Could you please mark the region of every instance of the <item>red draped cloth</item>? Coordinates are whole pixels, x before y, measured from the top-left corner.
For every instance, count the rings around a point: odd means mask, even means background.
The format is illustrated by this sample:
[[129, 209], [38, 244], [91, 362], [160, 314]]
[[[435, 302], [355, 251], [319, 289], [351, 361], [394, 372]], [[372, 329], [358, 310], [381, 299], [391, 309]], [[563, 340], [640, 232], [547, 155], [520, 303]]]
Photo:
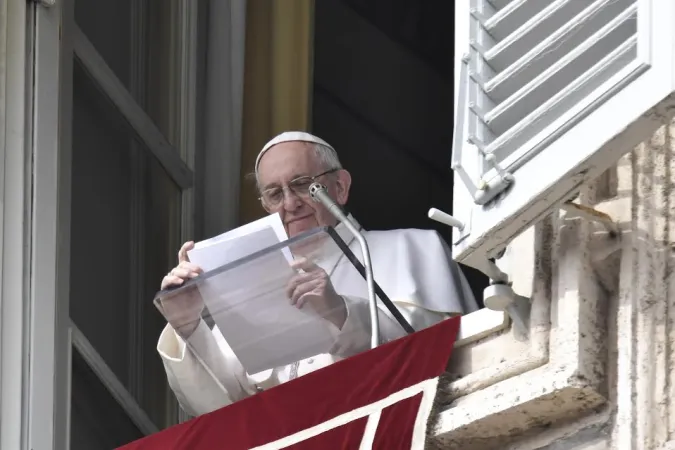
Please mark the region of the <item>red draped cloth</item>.
[[426, 428], [439, 376], [445, 371], [459, 327], [459, 316], [323, 368], [266, 391], [119, 448], [123, 450], [241, 450], [256, 448], [271, 449], [281, 448], [322, 450], [371, 448], [389, 450], [423, 448]]

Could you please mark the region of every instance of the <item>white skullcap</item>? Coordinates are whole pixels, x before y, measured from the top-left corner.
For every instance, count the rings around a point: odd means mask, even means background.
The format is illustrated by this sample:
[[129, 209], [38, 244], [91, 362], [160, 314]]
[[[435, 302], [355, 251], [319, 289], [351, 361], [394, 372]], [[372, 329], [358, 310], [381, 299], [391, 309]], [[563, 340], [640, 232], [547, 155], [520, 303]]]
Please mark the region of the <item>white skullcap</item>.
[[287, 131], [278, 135], [268, 142], [262, 149], [258, 155], [255, 164], [255, 172], [257, 173], [259, 164], [262, 157], [269, 149], [278, 144], [286, 142], [292, 142], [296, 141], [320, 144], [334, 150], [332, 146], [320, 138], [309, 133], [298, 131]]

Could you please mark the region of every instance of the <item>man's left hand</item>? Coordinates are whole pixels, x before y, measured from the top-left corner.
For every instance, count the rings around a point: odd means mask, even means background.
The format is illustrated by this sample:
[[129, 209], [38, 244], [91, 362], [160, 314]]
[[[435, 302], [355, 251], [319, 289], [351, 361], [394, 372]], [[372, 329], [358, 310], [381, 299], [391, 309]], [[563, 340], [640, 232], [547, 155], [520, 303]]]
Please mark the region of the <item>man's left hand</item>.
[[341, 329], [347, 317], [346, 306], [341, 296], [336, 293], [328, 275], [325, 270], [305, 258], [300, 258], [293, 262], [292, 267], [296, 269], [302, 269], [305, 273], [300, 273], [291, 278], [287, 286], [287, 293], [292, 305], [301, 308], [308, 304], [322, 317], [329, 321]]

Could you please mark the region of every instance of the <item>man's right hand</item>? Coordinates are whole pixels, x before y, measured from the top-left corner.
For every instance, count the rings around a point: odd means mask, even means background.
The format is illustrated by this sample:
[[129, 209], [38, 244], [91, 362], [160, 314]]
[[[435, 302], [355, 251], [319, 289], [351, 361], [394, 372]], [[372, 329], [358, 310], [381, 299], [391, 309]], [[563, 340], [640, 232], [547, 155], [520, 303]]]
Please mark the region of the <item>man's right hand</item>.
[[[168, 299], [161, 304], [165, 317], [174, 329], [182, 336], [186, 338], [192, 334], [198, 325], [204, 305], [203, 301], [196, 286], [187, 289], [179, 295], [174, 296]], [[194, 247], [194, 242], [190, 241], [183, 244], [178, 254], [178, 265], [171, 270], [163, 279], [161, 285], [162, 290], [172, 287], [180, 286], [187, 280], [193, 279], [203, 273], [202, 269], [196, 265], [190, 262], [187, 252]]]

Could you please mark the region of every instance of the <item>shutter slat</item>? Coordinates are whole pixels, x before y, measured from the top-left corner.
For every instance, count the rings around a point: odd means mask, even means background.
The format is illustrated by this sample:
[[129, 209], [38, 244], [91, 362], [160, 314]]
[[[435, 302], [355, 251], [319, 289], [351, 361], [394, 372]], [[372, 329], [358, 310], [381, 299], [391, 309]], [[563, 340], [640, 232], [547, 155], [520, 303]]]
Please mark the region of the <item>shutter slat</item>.
[[[514, 0], [497, 12], [483, 0], [474, 0], [476, 6], [471, 13], [474, 18], [470, 25], [471, 43], [469, 62], [469, 95], [468, 140], [482, 153], [494, 153], [500, 161], [559, 118], [563, 111], [557, 107], [548, 109], [541, 115], [542, 105], [548, 105], [554, 96], [562, 92], [577, 92], [569, 89], [592, 67], [597, 67], [597, 62], [608, 56], [637, 32], [637, 0], [557, 0], [550, 2], [531, 0]], [[485, 172], [494, 168], [491, 164], [478, 164], [474, 185], [480, 185], [484, 180]], [[494, 57], [500, 54], [505, 55], [501, 62], [507, 66], [501, 70]], [[573, 104], [583, 99], [576, 97], [555, 104]], [[589, 86], [602, 85], [601, 81], [595, 84], [585, 79], [584, 84]], [[496, 36], [508, 30], [509, 34], [497, 41]], [[490, 19], [481, 20], [477, 18], [491, 13]], [[637, 54], [629, 51], [626, 55]]]
[[577, 78], [582, 71], [597, 62], [598, 56], [610, 54], [628, 38], [636, 33], [636, 6], [632, 5], [625, 11], [599, 30], [546, 70], [538, 75], [535, 79], [521, 87], [517, 92], [486, 114], [485, 119], [488, 126], [492, 132], [499, 135], [503, 133], [520, 121], [539, 106], [543, 100], [550, 98], [552, 93], [560, 92]]
[[545, 39], [553, 31], [566, 23], [584, 8], [586, 2], [575, 0], [557, 0], [528, 20], [520, 27], [500, 41], [485, 53], [485, 59], [495, 71], [502, 71], [522, 56], [535, 45]]
[[[513, 95], [522, 84], [531, 81], [540, 73], [561, 59], [569, 52], [569, 48], [579, 45], [593, 33], [607, 24], [622, 11], [629, 7], [633, 0], [598, 0], [588, 7], [567, 23], [562, 26], [545, 39], [531, 47], [524, 47], [529, 51], [503, 71], [499, 72], [485, 84], [485, 92], [493, 101], [498, 102], [504, 101], [507, 97]], [[495, 49], [506, 49], [500, 43], [485, 55], [489, 63], [491, 54]]]
[[487, 4], [488, 3], [497, 11], [502, 9], [506, 7], [506, 5], [512, 0], [487, 0]]
[[[637, 54], [637, 36], [632, 36], [614, 51], [589, 69], [573, 83], [544, 103], [522, 120], [518, 125], [501, 136], [485, 149], [487, 153], [495, 153], [498, 159], [503, 161], [520, 147], [526, 144], [533, 136], [542, 131], [550, 124], [551, 120], [541, 120], [545, 117], [559, 117], [564, 113], [571, 109], [574, 105], [600, 87], [610, 78], [618, 73], [624, 68], [628, 67], [630, 62], [634, 60]], [[572, 126], [574, 122], [568, 122], [565, 128]], [[577, 116], [575, 119], [579, 120], [583, 117]], [[515, 169], [519, 166], [515, 165], [510, 169]], [[536, 148], [530, 152], [536, 153]]]
[[549, 2], [540, 0], [513, 0], [504, 8], [500, 10], [486, 20], [484, 25], [485, 29], [493, 39], [499, 41], [505, 38], [519, 28], [535, 15], [545, 8]]

